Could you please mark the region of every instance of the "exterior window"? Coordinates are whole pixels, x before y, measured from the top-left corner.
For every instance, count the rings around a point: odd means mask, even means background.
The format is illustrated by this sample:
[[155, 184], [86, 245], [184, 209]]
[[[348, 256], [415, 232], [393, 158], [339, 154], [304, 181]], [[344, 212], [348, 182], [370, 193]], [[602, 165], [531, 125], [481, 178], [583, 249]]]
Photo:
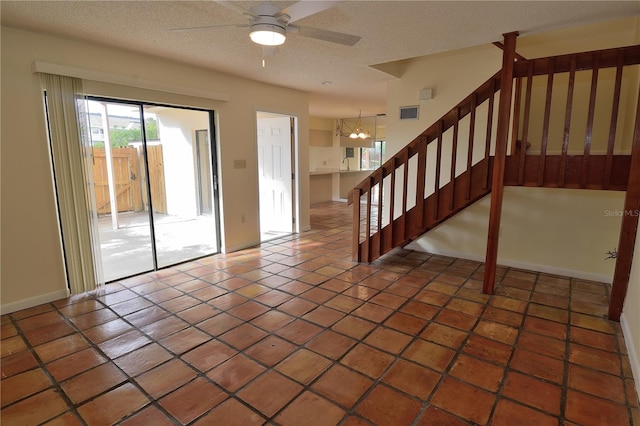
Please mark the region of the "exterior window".
[[374, 170], [380, 167], [383, 163], [383, 159], [385, 155], [385, 141], [375, 141], [373, 147], [369, 148], [360, 148], [360, 170]]

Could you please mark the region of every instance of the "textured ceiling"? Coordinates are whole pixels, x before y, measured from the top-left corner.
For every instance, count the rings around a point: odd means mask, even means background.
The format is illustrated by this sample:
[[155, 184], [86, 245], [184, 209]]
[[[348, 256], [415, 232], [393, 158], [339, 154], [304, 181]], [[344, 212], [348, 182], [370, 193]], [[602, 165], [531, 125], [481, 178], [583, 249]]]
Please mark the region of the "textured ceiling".
[[[357, 35], [362, 38], [353, 48], [291, 34], [275, 56], [266, 56], [266, 68], [262, 67], [263, 53], [261, 47], [250, 41], [247, 28], [226, 27], [177, 33], [172, 28], [248, 23], [246, 17], [213, 1], [11, 1], [1, 0], [1, 24], [25, 29], [137, 51], [265, 82], [310, 92], [310, 115], [332, 117], [356, 116], [360, 109], [365, 116], [385, 112], [386, 81], [393, 77], [372, 67], [374, 65], [498, 41], [503, 33], [517, 31], [524, 35], [608, 19], [640, 14], [640, 1], [439, 1], [346, 1], [332, 8], [300, 20], [296, 24]], [[236, 1], [247, 9], [259, 3], [254, 1]], [[282, 8], [295, 3], [291, 1], [274, 1], [275, 5]]]

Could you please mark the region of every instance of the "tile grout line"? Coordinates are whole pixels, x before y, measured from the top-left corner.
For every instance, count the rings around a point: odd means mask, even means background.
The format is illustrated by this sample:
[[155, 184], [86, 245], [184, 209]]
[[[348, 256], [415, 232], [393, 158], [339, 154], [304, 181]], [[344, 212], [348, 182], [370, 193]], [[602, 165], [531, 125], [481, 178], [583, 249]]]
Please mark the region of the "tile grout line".
[[[416, 332], [409, 333], [403, 330], [400, 330], [386, 324], [391, 316], [404, 311], [400, 310], [412, 301], [417, 301], [415, 298], [417, 294], [425, 290], [430, 283], [437, 280], [437, 277], [444, 273], [449, 268], [453, 267], [457, 261], [449, 259], [449, 265], [442, 269], [440, 269], [438, 273], [421, 286], [419, 291], [409, 296], [393, 293], [389, 291], [390, 287], [402, 277], [409, 276], [410, 273], [416, 271], [420, 266], [428, 263], [428, 260], [433, 259], [437, 261], [439, 257], [430, 255], [425, 257], [421, 262], [415, 263], [412, 253], [406, 252], [397, 252], [394, 256], [398, 254], [406, 256], [406, 262], [402, 274], [398, 275], [392, 280], [385, 287], [381, 289], [374, 287], [368, 287], [375, 291], [374, 295], [363, 300], [361, 299], [357, 299], [362, 303], [355, 307], [351, 307], [348, 311], [338, 310], [334, 310], [342, 315], [341, 319], [333, 322], [325, 326], [325, 325], [312, 321], [304, 317], [310, 313], [319, 309], [317, 308], [324, 307], [330, 309], [334, 309], [334, 308], [326, 306], [326, 303], [339, 296], [350, 297], [345, 295], [347, 291], [355, 286], [360, 284], [361, 281], [357, 282], [344, 282], [350, 286], [340, 291], [338, 291], [322, 287], [323, 284], [335, 279], [340, 279], [335, 276], [325, 276], [320, 282], [314, 283], [309, 283], [310, 287], [304, 291], [297, 294], [287, 292], [278, 289], [285, 284], [280, 284], [276, 286], [266, 285], [263, 286], [268, 287], [267, 293], [275, 290], [283, 292], [291, 296], [291, 300], [301, 300], [308, 301], [314, 305], [312, 309], [296, 315], [281, 311], [277, 308], [287, 302], [285, 301], [273, 305], [271, 304], [264, 303], [254, 298], [248, 298], [236, 291], [244, 287], [229, 289], [217, 286], [219, 283], [226, 280], [219, 281], [214, 283], [208, 282], [210, 284], [225, 291], [225, 294], [235, 294], [244, 298], [247, 299], [240, 304], [223, 308], [214, 307], [218, 310], [213, 316], [203, 319], [198, 317], [197, 319], [186, 319], [179, 315], [181, 313], [198, 306], [208, 306], [215, 307], [209, 304], [209, 302], [222, 295], [217, 296], [211, 299], [201, 299], [194, 296], [192, 294], [200, 289], [195, 289], [190, 291], [186, 291], [174, 285], [167, 284], [162, 282], [162, 277], [155, 278], [151, 281], [161, 283], [169, 288], [174, 288], [181, 292], [181, 295], [159, 302], [147, 298], [148, 295], [155, 293], [155, 291], [147, 293], [139, 293], [135, 291], [135, 287], [142, 286], [148, 283], [141, 283], [137, 285], [128, 286], [126, 285], [120, 285], [120, 289], [111, 293], [117, 293], [123, 290], [130, 291], [136, 295], [131, 299], [126, 299], [115, 304], [125, 303], [129, 300], [137, 299], [146, 301], [151, 304], [138, 310], [127, 312], [122, 315], [115, 311], [109, 306], [105, 307], [111, 312], [115, 312], [116, 317], [105, 321], [100, 324], [94, 325], [80, 331], [74, 324], [71, 325], [73, 330], [78, 330], [77, 332], [89, 343], [92, 348], [99, 350], [102, 355], [105, 355], [98, 346], [101, 343], [95, 343], [89, 339], [84, 334], [85, 330], [107, 323], [116, 319], [120, 319], [129, 325], [133, 326], [133, 330], [135, 330], [151, 340], [139, 348], [137, 348], [133, 351], [144, 348], [151, 344], [157, 344], [172, 356], [171, 360], [178, 358], [183, 362], [187, 364], [191, 369], [195, 371], [196, 377], [175, 389], [163, 396], [164, 397], [178, 390], [200, 377], [204, 377], [208, 382], [212, 383], [229, 397], [214, 406], [209, 408], [198, 417], [191, 421], [192, 424], [206, 416], [218, 407], [230, 397], [239, 402], [244, 406], [250, 408], [255, 413], [259, 413], [262, 418], [266, 417], [255, 408], [244, 402], [240, 397], [235, 397], [235, 393], [232, 394], [214, 381], [208, 378], [207, 374], [214, 369], [202, 371], [186, 361], [182, 360], [182, 356], [204, 345], [209, 342], [215, 341], [225, 345], [231, 347], [229, 343], [227, 343], [223, 340], [219, 339], [220, 336], [237, 328], [244, 324], [260, 328], [252, 323], [256, 319], [269, 312], [280, 312], [294, 319], [294, 321], [299, 320], [303, 322], [320, 328], [319, 332], [303, 342], [299, 344], [281, 336], [275, 333], [286, 325], [283, 325], [276, 329], [270, 331], [261, 329], [266, 333], [263, 337], [252, 343], [244, 349], [240, 350], [236, 350], [234, 346], [235, 355], [217, 364], [214, 368], [216, 368], [227, 360], [231, 359], [237, 355], [242, 354], [260, 365], [266, 366], [266, 370], [248, 381], [235, 392], [245, 389], [259, 377], [269, 371], [273, 371], [279, 374], [283, 374], [274, 368], [292, 355], [301, 350], [309, 350], [330, 362], [326, 368], [310, 381], [306, 384], [302, 384], [302, 390], [286, 403], [274, 414], [269, 419], [273, 420], [290, 407], [302, 393], [309, 391], [324, 398], [333, 404], [342, 408], [340, 404], [332, 399], [324, 396], [311, 388], [324, 376], [324, 374], [334, 366], [340, 365], [341, 366], [359, 374], [364, 374], [345, 364], [340, 363], [351, 351], [355, 347], [360, 344], [365, 345], [383, 353], [392, 355], [393, 359], [373, 382], [366, 391], [362, 394], [360, 396], [352, 406], [352, 408], [345, 410], [342, 418], [338, 423], [345, 423], [350, 416], [354, 415], [361, 419], [365, 418], [355, 410], [371, 395], [371, 394], [376, 387], [383, 386], [393, 390], [411, 399], [419, 402], [421, 408], [414, 419], [414, 423], [418, 422], [423, 416], [427, 408], [431, 406], [429, 402], [436, 394], [440, 385], [449, 375], [450, 371], [463, 352], [467, 342], [471, 336], [475, 334], [474, 331], [477, 328], [481, 321], [489, 321], [493, 322], [496, 320], [492, 318], [484, 318], [484, 317], [491, 305], [490, 300], [492, 300], [495, 296], [483, 303], [483, 307], [481, 311], [475, 318], [473, 326], [469, 329], [463, 331], [466, 333], [464, 339], [454, 351], [454, 355], [443, 372], [439, 372], [429, 367], [416, 362], [403, 356], [409, 347], [415, 342], [421, 339], [426, 339], [421, 336], [428, 327], [432, 324], [441, 324], [447, 327], [452, 327], [448, 323], [437, 323], [436, 319], [445, 308], [455, 299], [476, 303], [477, 301], [467, 299], [462, 293], [462, 289], [465, 289], [467, 283], [476, 272], [481, 268], [481, 264], [477, 264], [473, 271], [467, 273], [463, 282], [458, 285], [456, 290], [454, 293], [445, 295], [448, 297], [447, 301], [440, 306], [438, 306], [438, 310], [432, 315], [430, 319], [425, 321], [421, 328]], [[390, 312], [384, 319], [371, 322], [373, 326], [369, 331], [355, 340], [353, 345], [351, 346], [340, 355], [335, 358], [327, 356], [308, 348], [310, 344], [327, 331], [331, 331], [349, 339], [353, 339], [352, 336], [345, 335], [341, 332], [334, 330], [333, 326], [343, 319], [351, 316], [370, 322], [370, 320], [366, 317], [362, 317], [353, 313], [360, 307], [370, 303], [376, 306], [380, 306], [385, 308], [389, 308], [389, 305], [380, 304], [371, 301], [371, 300], [381, 294], [391, 295], [403, 298], [404, 300], [400, 306], [393, 308], [392, 306]], [[402, 389], [395, 387], [395, 385], [390, 385], [383, 381], [383, 380], [392, 368], [398, 364], [401, 359], [412, 364], [426, 369], [430, 371], [436, 371], [440, 376], [436, 384], [428, 396], [428, 400], [426, 401], [407, 393]], [[135, 326], [129, 319], [126, 319], [126, 316], [132, 315], [145, 310], [148, 308], [158, 308], [168, 313], [167, 317], [171, 317], [183, 321], [187, 324], [187, 328], [174, 331], [164, 336], [156, 338], [151, 338], [151, 336], [141, 330], [142, 327]], [[243, 305], [250, 301], [251, 301], [267, 309], [265, 312], [249, 318], [245, 320], [245, 319], [238, 317], [240, 322], [238, 324], [222, 333], [215, 335], [212, 333], [198, 327], [197, 325], [207, 320], [215, 317], [221, 314], [231, 315], [236, 318], [230, 311], [237, 307], [238, 307]], [[258, 359], [246, 353], [246, 350], [272, 336], [283, 340], [293, 344], [293, 350], [283, 358], [278, 361], [271, 368], [266, 364], [264, 364]], [[540, 306], [550, 306], [545, 303], [536, 302], [531, 299], [540, 280], [541, 274], [536, 272], [536, 282], [533, 288], [529, 292], [529, 298], [526, 304], [525, 312], [521, 314], [520, 325], [516, 327], [517, 331], [516, 339], [513, 344], [510, 345], [512, 349], [509, 359], [506, 366], [500, 366], [503, 368], [503, 372], [499, 389], [495, 392], [489, 392], [495, 396], [489, 416], [489, 420], [493, 417], [498, 403], [502, 398], [511, 399], [502, 395], [502, 390], [504, 387], [508, 372], [511, 371], [511, 363], [515, 352], [514, 350], [517, 346], [523, 332], [532, 332], [538, 335], [538, 334], [534, 329], [533, 331], [524, 329], [524, 323], [529, 316], [528, 312], [533, 303]], [[294, 263], [290, 265], [284, 263], [280, 264], [290, 269], [296, 269], [296, 267], [304, 263], [311, 262], [321, 257], [325, 258], [326, 254], [321, 252], [323, 251], [313, 248], [309, 248], [310, 245], [313, 245], [313, 241], [309, 239], [306, 240], [299, 234], [296, 238], [292, 238], [278, 244], [278, 246], [282, 246], [282, 250], [274, 250], [271, 254], [288, 252], [295, 253], [287, 255], [289, 258], [297, 256], [304, 252], [305, 246], [312, 255], [308, 260], [302, 260], [302, 263]], [[171, 336], [191, 328], [193, 328], [204, 333], [210, 339], [205, 342], [196, 345], [180, 353], [175, 352], [167, 347], [160, 344], [160, 340]], [[394, 330], [392, 331], [407, 335], [412, 338], [408, 343], [404, 345], [398, 353], [392, 352], [387, 352], [391, 349], [373, 346], [364, 341], [377, 330], [381, 330], [383, 329]], [[563, 363], [563, 376], [562, 391], [565, 396], [568, 388], [568, 370], [569, 362], [568, 358], [571, 332], [571, 317], [573, 310], [571, 303], [570, 305], [566, 310], [568, 317], [565, 323], [566, 337], [564, 341], [565, 347], [565, 353]], [[234, 259], [242, 259], [246, 262], [239, 262], [238, 265], [243, 263], [258, 262], [254, 266], [255, 270], [262, 270], [264, 265], [259, 264], [259, 260], [261, 256], [264, 256], [264, 252], [270, 250], [262, 250], [258, 247], [257, 251], [251, 251], [250, 253], [240, 254], [237, 256], [232, 256], [222, 261], [227, 263], [226, 267], [222, 269], [217, 268], [220, 272], [235, 266], [229, 264], [236, 262]], [[175, 299], [184, 296], [193, 297], [197, 302], [196, 304], [190, 307], [184, 308], [177, 312], [171, 309], [165, 308], [161, 303]], [[620, 343], [617, 330], [614, 330], [613, 336], [616, 340], [616, 351], [617, 357], [620, 363], [621, 375], [618, 377], [622, 378], [625, 395], [625, 401], [628, 413], [632, 413], [632, 408], [629, 404], [628, 396], [626, 390], [626, 383], [623, 370], [624, 368], [622, 361], [623, 354], [620, 348]], [[318, 302], [314, 295], [314, 300], [309, 300], [304, 297], [305, 293], [317, 288], [322, 288], [333, 293], [331, 298], [324, 301]], [[158, 400], [152, 398], [142, 390], [146, 398], [151, 401], [151, 404], [147, 403], [143, 407], [136, 411], [128, 414], [124, 418], [131, 418], [149, 407], [153, 405], [160, 409], [159, 397]], [[386, 262], [375, 266], [373, 267], [379, 270], [366, 276], [369, 277], [378, 274], [378, 273], [386, 270], [391, 262]], [[473, 387], [485, 391], [487, 390], [482, 387], [466, 381], [466, 379], [455, 379]], [[179, 273], [184, 273], [191, 276], [195, 280], [202, 280], [202, 276], [195, 276], [188, 273], [189, 269], [183, 271], [177, 270], [176, 275]], [[305, 270], [306, 274], [312, 274], [323, 267], [331, 265], [330, 262], [319, 268], [316, 268], [309, 271]], [[246, 285], [263, 285], [258, 282], [263, 278], [256, 278]], [[105, 356], [105, 359], [113, 364], [122, 371], [119, 366], [115, 364], [115, 360]], [[475, 355], [465, 353], [466, 356], [486, 362], [484, 359], [476, 357]], [[130, 331], [129, 330], [105, 340], [105, 342], [118, 337]], [[350, 271], [357, 268], [362, 264], [356, 264], [344, 271]], [[124, 372], [124, 376], [128, 378], [130, 382], [135, 382], [135, 379]], [[434, 341], [433, 344], [449, 349], [452, 348]], [[243, 278], [241, 273], [237, 274], [232, 274], [232, 278]], [[296, 278], [285, 277], [289, 280], [287, 283], [298, 281]], [[527, 405], [527, 407], [546, 414], [549, 414], [536, 408]], [[59, 315], [61, 314], [60, 308], [53, 304], [53, 309], [57, 310]], [[563, 411], [560, 415], [564, 415], [564, 409], [566, 404], [564, 402], [560, 405]], [[346, 237], [334, 239], [334, 242], [339, 241], [346, 240]], [[43, 369], [44, 365], [38, 357], [39, 367]], [[69, 323], [72, 317], [68, 318], [64, 315], [61, 316]], [[523, 372], [527, 377], [536, 378], [529, 373]], [[269, 272], [270, 276], [281, 276], [277, 273], [273, 273]], [[103, 305], [106, 303], [96, 298], [96, 301]], [[444, 411], [460, 419], [460, 417], [448, 411]], [[508, 268], [504, 270], [503, 279], [509, 270]], [[29, 348], [36, 356], [35, 349], [31, 346]], [[339, 235], [344, 231], [340, 231], [330, 235]], [[110, 391], [108, 390], [94, 397], [95, 398]], [[329, 236], [325, 234], [321, 239], [327, 239]], [[411, 314], [405, 313], [405, 315], [410, 315], [411, 317], [418, 318]], [[95, 366], [90, 369], [77, 374], [81, 374], [96, 367]], [[522, 404], [519, 400], [514, 400], [517, 404]], [[77, 411], [73, 413], [80, 418], [79, 414]], [[140, 373], [140, 375], [152, 370], [152, 369]], [[317, 231], [318, 234], [322, 234], [324, 231]], [[300, 383], [295, 379], [291, 378], [296, 383]], [[64, 415], [69, 411], [65, 411], [60, 416]], [[16, 328], [21, 331], [21, 329], [15, 324]], [[156, 368], [165, 363], [152, 367]], [[345, 260], [347, 256], [339, 258]], [[456, 312], [465, 312], [463, 309]], [[276, 247], [276, 245], [271, 245], [268, 247]], [[163, 414], [168, 414], [162, 409]], [[277, 263], [273, 261], [270, 265]], [[574, 287], [570, 286], [572, 292]], [[547, 382], [546, 380], [542, 379], [542, 382]], [[454, 326], [454, 327], [457, 331], [458, 327]], [[366, 373], [364, 377], [369, 377]], [[83, 404], [87, 403], [87, 401], [83, 401]], [[502, 322], [497, 322], [498, 324], [502, 324]], [[155, 323], [155, 321], [147, 325]], [[127, 354], [123, 354], [120, 356], [124, 356]], [[561, 417], [554, 416], [559, 419]], [[428, 304], [430, 306], [437, 306]], [[287, 268], [282, 271], [288, 270]], [[10, 319], [14, 322], [13, 318]], [[290, 377], [286, 376], [289, 380]], [[209, 266], [206, 263], [205, 266]], [[510, 324], [509, 327], [513, 327]], [[492, 361], [490, 364], [493, 365]], [[467, 422], [466, 418], [464, 421]], [[515, 300], [520, 300], [516, 298]], [[38, 315], [37, 313], [33, 315]], [[169, 362], [169, 360], [164, 362]]]

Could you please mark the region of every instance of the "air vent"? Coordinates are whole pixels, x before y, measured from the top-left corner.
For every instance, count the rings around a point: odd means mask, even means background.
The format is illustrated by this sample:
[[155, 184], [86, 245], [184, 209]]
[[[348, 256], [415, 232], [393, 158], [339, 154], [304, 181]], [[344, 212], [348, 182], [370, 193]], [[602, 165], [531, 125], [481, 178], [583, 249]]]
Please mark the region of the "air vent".
[[404, 107], [400, 107], [400, 120], [413, 119], [418, 119], [419, 107], [420, 106], [406, 106]]

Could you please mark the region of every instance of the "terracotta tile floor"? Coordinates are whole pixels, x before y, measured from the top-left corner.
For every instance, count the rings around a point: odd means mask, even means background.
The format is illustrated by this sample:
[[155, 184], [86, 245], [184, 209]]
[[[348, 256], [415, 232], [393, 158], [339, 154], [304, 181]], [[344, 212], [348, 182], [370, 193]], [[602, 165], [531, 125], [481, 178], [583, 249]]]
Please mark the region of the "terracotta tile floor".
[[262, 246], [226, 255], [218, 255], [118, 282], [94, 292], [2, 316], [1, 423], [6, 426], [35, 424], [66, 425], [165, 425], [176, 424], [217, 425], [472, 425], [640, 425], [638, 398], [619, 324], [604, 320], [608, 301], [607, 285], [501, 267], [495, 296], [481, 294], [482, 264], [399, 249], [370, 265], [351, 263], [350, 209], [342, 203], [328, 203], [312, 208], [312, 231], [268, 242]]

